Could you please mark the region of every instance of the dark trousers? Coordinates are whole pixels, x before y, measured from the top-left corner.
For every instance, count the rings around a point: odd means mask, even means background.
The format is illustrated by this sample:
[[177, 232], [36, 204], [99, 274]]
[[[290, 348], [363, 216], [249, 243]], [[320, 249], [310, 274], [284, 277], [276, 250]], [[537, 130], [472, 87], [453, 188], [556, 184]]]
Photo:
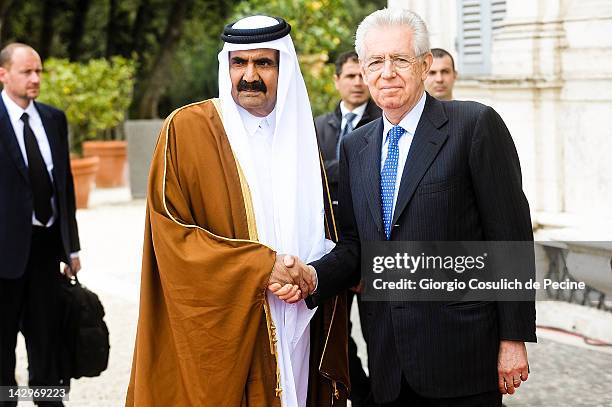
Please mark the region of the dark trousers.
[[[31, 246], [28, 263], [24, 274], [16, 279], [0, 279], [0, 386], [16, 386], [15, 372], [16, 358], [15, 351], [18, 331], [22, 332], [25, 338], [28, 360], [29, 386], [60, 386], [58, 366], [57, 362], [59, 335], [58, 299], [59, 283], [63, 277], [59, 270], [61, 241], [58, 228], [53, 225], [51, 228], [33, 227]], [[0, 406], [14, 406], [16, 403], [0, 401]], [[38, 405], [54, 405], [53, 403], [42, 403]]]
[[365, 318], [361, 317], [361, 296], [348, 289], [347, 295], [348, 311], [348, 328], [349, 332], [348, 347], [349, 374], [351, 382], [351, 393], [349, 397], [354, 407], [370, 406], [374, 406], [371, 390], [370, 380], [363, 369], [360, 359], [357, 354], [357, 347], [355, 342], [350, 334], [352, 329], [352, 324], [350, 318], [351, 310], [353, 302], [353, 298], [356, 297], [359, 310], [360, 321], [362, 333], [367, 344], [367, 331], [365, 325]]
[[497, 390], [490, 392], [460, 397], [448, 398], [436, 398], [432, 399], [423, 397], [419, 395], [412, 389], [404, 378], [402, 378], [401, 389], [399, 397], [394, 402], [380, 404], [380, 407], [502, 407], [502, 394]]

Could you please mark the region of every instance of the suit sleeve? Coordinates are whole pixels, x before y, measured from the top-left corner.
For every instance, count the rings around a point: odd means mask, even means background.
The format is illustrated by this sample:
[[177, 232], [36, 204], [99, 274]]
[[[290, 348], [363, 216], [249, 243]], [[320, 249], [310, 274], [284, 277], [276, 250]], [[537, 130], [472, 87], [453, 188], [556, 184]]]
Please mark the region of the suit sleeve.
[[[326, 130], [326, 125], [329, 119], [329, 116], [325, 114], [317, 117], [315, 120], [315, 129], [318, 142], [319, 148], [323, 157], [326, 174], [329, 183], [333, 185], [332, 191], [335, 191], [335, 187], [338, 181], [338, 161], [336, 158], [336, 153], [335, 148], [330, 150], [330, 140], [328, 140], [329, 136], [330, 136]], [[336, 196], [331, 198], [335, 200]]]
[[70, 154], [69, 149], [67, 120], [65, 115], [62, 111], [60, 119], [60, 133], [65, 141], [66, 149], [65, 153], [66, 167], [66, 198], [67, 218], [70, 243], [70, 249], [71, 253], [79, 252], [80, 248], [80, 244], [76, 216], [76, 205], [73, 178], [70, 165]]
[[[490, 241], [533, 241], [529, 206], [522, 189], [521, 172], [519, 158], [511, 136], [501, 117], [491, 107], [486, 107], [481, 113], [476, 124], [469, 159], [470, 169], [485, 240]], [[500, 339], [535, 342], [535, 301], [510, 302], [497, 302]], [[535, 270], [534, 251], [530, 251], [530, 270]]]
[[342, 143], [340, 152], [338, 194], [339, 205], [338, 210], [338, 224], [340, 235], [339, 241], [332, 251], [317, 261], [311, 263], [317, 272], [318, 284], [316, 292], [305, 301], [310, 308], [314, 308], [344, 290], [357, 284], [360, 278], [360, 244], [356, 222], [354, 214], [350, 182], [349, 160], [346, 151], [346, 143]]

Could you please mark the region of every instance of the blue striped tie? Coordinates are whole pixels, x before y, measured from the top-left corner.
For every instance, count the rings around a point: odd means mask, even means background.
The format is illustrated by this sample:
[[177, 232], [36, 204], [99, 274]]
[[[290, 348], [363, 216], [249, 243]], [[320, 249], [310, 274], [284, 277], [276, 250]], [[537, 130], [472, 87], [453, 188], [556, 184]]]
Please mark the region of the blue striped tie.
[[388, 132], [388, 140], [389, 140], [387, 156], [381, 174], [381, 183], [380, 187], [381, 191], [382, 211], [383, 219], [385, 230], [386, 239], [389, 240], [391, 233], [391, 225], [393, 209], [393, 203], [397, 173], [399, 153], [399, 149], [398, 144], [399, 140], [406, 131], [400, 126], [395, 126]]

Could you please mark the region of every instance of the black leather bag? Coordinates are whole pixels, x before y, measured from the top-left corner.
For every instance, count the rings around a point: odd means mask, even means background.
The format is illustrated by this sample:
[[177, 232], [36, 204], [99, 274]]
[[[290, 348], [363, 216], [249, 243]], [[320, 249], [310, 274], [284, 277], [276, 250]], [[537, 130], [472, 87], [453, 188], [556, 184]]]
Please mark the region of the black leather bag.
[[60, 294], [60, 302], [62, 322], [62, 336], [60, 342], [59, 362], [61, 377], [67, 383], [70, 378], [91, 377], [99, 376], [107, 368], [110, 348], [108, 328], [103, 319], [105, 314], [104, 309], [97, 295], [80, 284], [77, 278], [73, 280], [66, 279], [61, 283]]

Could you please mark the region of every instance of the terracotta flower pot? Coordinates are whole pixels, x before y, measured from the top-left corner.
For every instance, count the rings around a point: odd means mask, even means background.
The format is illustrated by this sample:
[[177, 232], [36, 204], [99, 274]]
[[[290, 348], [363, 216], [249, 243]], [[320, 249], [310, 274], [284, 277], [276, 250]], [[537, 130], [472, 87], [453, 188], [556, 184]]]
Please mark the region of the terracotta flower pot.
[[75, 191], [76, 205], [77, 209], [87, 208], [90, 192], [92, 188], [99, 165], [99, 157], [76, 158], [72, 157], [70, 163], [73, 179]]
[[89, 141], [83, 142], [83, 156], [86, 157], [98, 156], [100, 159], [99, 169], [96, 178], [96, 187], [105, 188], [117, 187], [126, 185], [127, 163], [127, 141], [119, 140], [121, 141]]

